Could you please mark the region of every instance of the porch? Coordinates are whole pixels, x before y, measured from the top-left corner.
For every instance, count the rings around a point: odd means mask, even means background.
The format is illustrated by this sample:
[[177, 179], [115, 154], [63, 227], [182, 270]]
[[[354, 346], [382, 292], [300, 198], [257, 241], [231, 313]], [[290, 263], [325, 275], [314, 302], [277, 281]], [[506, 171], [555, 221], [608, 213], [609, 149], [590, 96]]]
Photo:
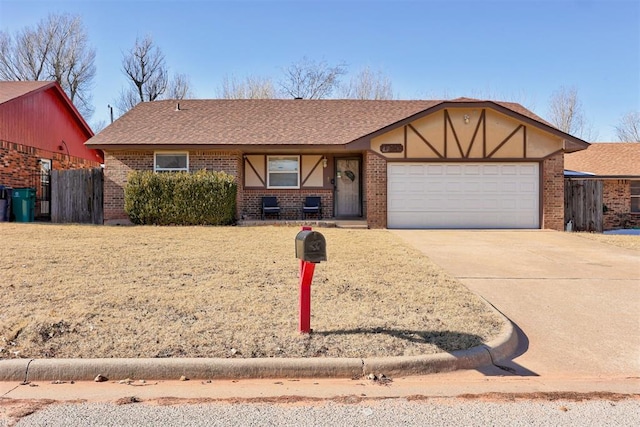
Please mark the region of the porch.
[[365, 219], [351, 220], [331, 219], [315, 220], [289, 220], [268, 219], [264, 220], [241, 220], [237, 222], [237, 226], [244, 226], [248, 227], [257, 226], [310, 226], [314, 228], [334, 228], [357, 229], [368, 229], [367, 221]]

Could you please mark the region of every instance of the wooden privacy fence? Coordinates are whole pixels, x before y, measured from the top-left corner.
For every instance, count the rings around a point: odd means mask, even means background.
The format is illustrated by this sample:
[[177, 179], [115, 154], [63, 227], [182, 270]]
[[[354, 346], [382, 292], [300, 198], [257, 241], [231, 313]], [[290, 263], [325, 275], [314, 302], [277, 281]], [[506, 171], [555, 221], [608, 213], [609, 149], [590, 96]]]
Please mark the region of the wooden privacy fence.
[[566, 179], [564, 191], [565, 195], [565, 224], [572, 220], [572, 227], [574, 231], [588, 231], [603, 232], [603, 184], [601, 180], [570, 179]]
[[99, 168], [93, 169], [61, 170], [52, 170], [51, 181], [51, 221], [55, 223], [82, 223], [103, 224], [103, 171]]

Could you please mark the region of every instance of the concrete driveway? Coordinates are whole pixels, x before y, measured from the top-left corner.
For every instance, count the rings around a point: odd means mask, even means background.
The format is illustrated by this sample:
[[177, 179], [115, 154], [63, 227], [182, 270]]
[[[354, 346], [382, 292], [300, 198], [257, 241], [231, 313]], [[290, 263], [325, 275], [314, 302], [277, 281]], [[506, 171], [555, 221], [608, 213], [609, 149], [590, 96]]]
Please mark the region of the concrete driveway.
[[510, 319], [520, 331], [520, 344], [518, 353], [513, 361], [501, 364], [511, 367], [517, 375], [561, 376], [588, 378], [640, 377], [640, 252], [604, 244], [569, 233], [536, 230], [524, 231], [401, 230], [392, 230], [395, 234], [424, 253], [432, 260], [475, 292], [485, 298]]

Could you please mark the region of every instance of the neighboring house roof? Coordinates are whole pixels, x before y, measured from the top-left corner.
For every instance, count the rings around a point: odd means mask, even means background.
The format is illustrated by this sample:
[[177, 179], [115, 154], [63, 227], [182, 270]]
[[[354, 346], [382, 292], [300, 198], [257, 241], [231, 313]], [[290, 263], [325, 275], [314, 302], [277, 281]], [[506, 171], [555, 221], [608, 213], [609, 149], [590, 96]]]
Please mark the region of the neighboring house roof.
[[565, 166], [565, 176], [568, 176], [567, 171], [580, 172], [586, 175], [590, 175], [600, 177], [640, 177], [640, 143], [593, 143], [585, 150], [565, 155], [564, 168]]
[[0, 104], [4, 103], [15, 98], [17, 98], [31, 92], [48, 87], [52, 86], [56, 83], [49, 81], [2, 81], [0, 84]]
[[93, 132], [82, 116], [78, 111], [60, 85], [54, 81], [0, 81], [0, 104], [6, 103], [12, 100], [37, 91], [43, 91], [51, 89], [55, 90], [66, 105], [71, 111], [77, 120], [81, 127], [83, 127], [89, 136], [93, 136]]
[[446, 107], [457, 106], [490, 107], [521, 120], [528, 121], [571, 142], [578, 150], [586, 147], [587, 143], [560, 131], [519, 104], [493, 101], [484, 101], [467, 98], [459, 98], [451, 101], [433, 100], [309, 100], [296, 99], [229, 100], [223, 99], [201, 100], [167, 100], [141, 103], [120, 118], [86, 143], [89, 147], [106, 148], [117, 146], [204, 145], [224, 146], [235, 145], [251, 146], [257, 145], [285, 146], [290, 145], [342, 145], [359, 140], [384, 129], [393, 127]]

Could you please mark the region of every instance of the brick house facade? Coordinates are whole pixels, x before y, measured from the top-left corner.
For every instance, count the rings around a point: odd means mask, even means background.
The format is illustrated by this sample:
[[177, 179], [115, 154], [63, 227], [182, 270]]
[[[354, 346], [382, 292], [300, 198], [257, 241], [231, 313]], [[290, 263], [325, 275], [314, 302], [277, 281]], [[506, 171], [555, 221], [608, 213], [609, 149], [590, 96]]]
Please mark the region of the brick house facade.
[[640, 160], [640, 143], [592, 143], [587, 150], [566, 155], [565, 167], [566, 179], [596, 180], [602, 182], [602, 208], [603, 212], [602, 227], [605, 230], [640, 227]]
[[[89, 141], [86, 146], [105, 150], [105, 223], [127, 222], [124, 206], [124, 191], [128, 174], [135, 170], [155, 170], [157, 153], [178, 153], [186, 158], [187, 169], [192, 172], [202, 169], [224, 171], [235, 177], [238, 185], [236, 218], [240, 221], [261, 219], [261, 197], [276, 196], [281, 207], [280, 220], [300, 220], [303, 200], [308, 196], [321, 197], [324, 219], [361, 218], [372, 228], [386, 228], [394, 214], [389, 201], [398, 199], [398, 187], [390, 183], [393, 171], [403, 169], [437, 169], [441, 166], [453, 171], [461, 168], [472, 172], [488, 164], [487, 171], [501, 170], [498, 185], [516, 188], [513, 197], [518, 198], [520, 185], [531, 194], [520, 209], [528, 222], [511, 228], [536, 228], [563, 229], [564, 207], [563, 164], [564, 152], [583, 149], [589, 144], [558, 130], [517, 104], [460, 99], [451, 101], [246, 100], [203, 100], [181, 101], [178, 107], [171, 101], [142, 103]], [[510, 200], [501, 201], [501, 189], [489, 194], [498, 201], [484, 203], [489, 228], [502, 227], [499, 217], [509, 219]], [[429, 193], [429, 175], [417, 183], [409, 171], [406, 178], [425, 191]], [[478, 188], [472, 175], [461, 187]], [[416, 198], [406, 201], [407, 207], [416, 205]], [[525, 176], [512, 182], [511, 173]], [[425, 221], [419, 227], [430, 227]]]
[[[632, 180], [626, 179], [619, 179], [615, 180], [603, 180], [603, 203], [604, 207], [603, 218], [603, 229], [635, 228], [640, 227], [640, 212], [631, 212], [631, 184]], [[635, 181], [640, 182], [640, 179]]]

